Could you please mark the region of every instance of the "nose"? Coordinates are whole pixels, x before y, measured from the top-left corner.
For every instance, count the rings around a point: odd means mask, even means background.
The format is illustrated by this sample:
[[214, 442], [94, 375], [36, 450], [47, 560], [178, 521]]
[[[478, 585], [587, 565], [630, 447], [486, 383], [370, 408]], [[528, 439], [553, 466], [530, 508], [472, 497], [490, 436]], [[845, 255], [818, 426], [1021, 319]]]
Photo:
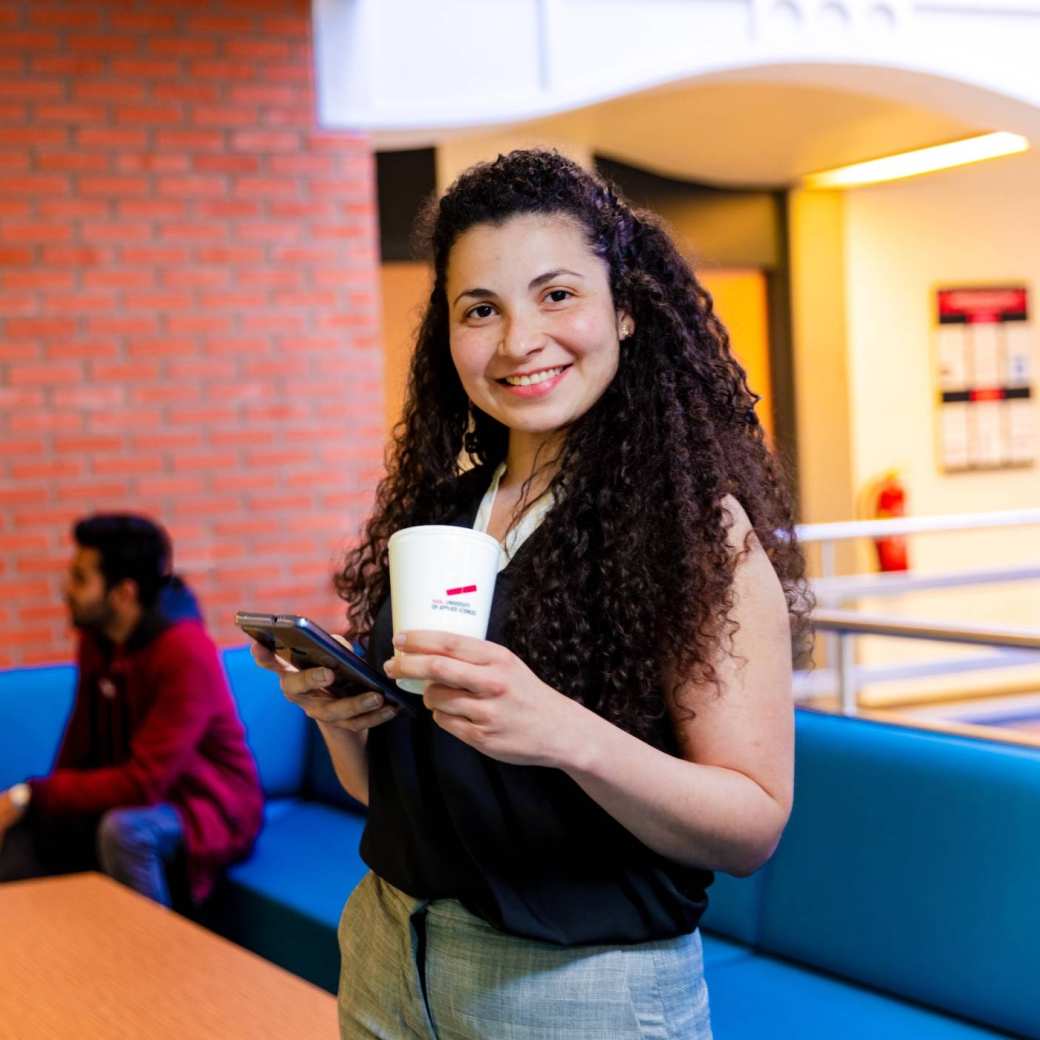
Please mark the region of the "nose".
[[501, 356], [513, 360], [522, 360], [541, 350], [545, 342], [545, 335], [536, 317], [518, 313], [511, 316], [506, 321], [502, 340], [500, 341], [498, 351]]

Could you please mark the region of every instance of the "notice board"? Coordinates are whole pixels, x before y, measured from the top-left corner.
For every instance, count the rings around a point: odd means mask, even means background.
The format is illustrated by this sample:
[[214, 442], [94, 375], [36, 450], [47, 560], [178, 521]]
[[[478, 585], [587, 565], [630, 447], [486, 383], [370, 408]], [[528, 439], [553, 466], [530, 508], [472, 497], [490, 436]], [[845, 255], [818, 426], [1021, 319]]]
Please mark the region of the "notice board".
[[947, 472], [1034, 466], [1038, 452], [1033, 377], [1037, 333], [1030, 319], [1028, 290], [1025, 286], [939, 288], [936, 292], [937, 329], [938, 451], [940, 469]]

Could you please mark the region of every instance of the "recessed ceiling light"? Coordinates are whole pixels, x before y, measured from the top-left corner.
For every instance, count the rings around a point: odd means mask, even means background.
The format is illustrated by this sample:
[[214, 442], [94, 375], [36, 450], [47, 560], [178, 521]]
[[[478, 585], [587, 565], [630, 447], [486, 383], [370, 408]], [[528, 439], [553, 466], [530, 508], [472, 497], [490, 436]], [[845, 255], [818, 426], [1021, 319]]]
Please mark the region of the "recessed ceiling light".
[[807, 175], [802, 180], [803, 186], [809, 188], [846, 188], [915, 176], [948, 168], [1023, 152], [1029, 148], [1029, 140], [1019, 135], [1007, 132], [995, 132], [944, 144], [910, 151]]

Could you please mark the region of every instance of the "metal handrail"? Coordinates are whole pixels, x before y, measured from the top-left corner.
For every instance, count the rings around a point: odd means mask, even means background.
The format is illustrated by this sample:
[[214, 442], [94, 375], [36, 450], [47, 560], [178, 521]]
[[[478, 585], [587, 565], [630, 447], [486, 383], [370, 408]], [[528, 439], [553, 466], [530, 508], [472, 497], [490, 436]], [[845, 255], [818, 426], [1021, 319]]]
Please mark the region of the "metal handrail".
[[946, 572], [917, 574], [911, 571], [854, 574], [812, 579], [812, 588], [818, 599], [832, 603], [848, 599], [897, 595], [918, 591], [1040, 580], [1040, 562], [1034, 563]]
[[796, 526], [797, 539], [804, 544], [848, 540], [863, 537], [869, 537], [1016, 526], [1040, 525], [1040, 509], [1002, 511], [836, 522], [801, 524]]
[[815, 629], [832, 633], [837, 640], [836, 667], [838, 675], [840, 708], [844, 714], [855, 714], [858, 708], [858, 694], [849, 642], [850, 638], [865, 635], [989, 646], [1000, 649], [1040, 652], [1040, 630], [1005, 627], [968, 626], [940, 621], [892, 620], [884, 617], [843, 610], [821, 609], [813, 613]]

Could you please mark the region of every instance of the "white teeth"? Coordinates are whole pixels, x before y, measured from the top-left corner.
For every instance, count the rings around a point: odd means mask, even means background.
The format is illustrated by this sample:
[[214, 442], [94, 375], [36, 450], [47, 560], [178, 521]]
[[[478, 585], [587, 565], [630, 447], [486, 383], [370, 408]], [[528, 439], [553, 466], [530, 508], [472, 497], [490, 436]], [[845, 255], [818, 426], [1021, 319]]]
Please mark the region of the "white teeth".
[[566, 366], [562, 366], [527, 375], [506, 377], [505, 381], [510, 385], [515, 386], [526, 386], [538, 384], [554, 377], [562, 372]]

